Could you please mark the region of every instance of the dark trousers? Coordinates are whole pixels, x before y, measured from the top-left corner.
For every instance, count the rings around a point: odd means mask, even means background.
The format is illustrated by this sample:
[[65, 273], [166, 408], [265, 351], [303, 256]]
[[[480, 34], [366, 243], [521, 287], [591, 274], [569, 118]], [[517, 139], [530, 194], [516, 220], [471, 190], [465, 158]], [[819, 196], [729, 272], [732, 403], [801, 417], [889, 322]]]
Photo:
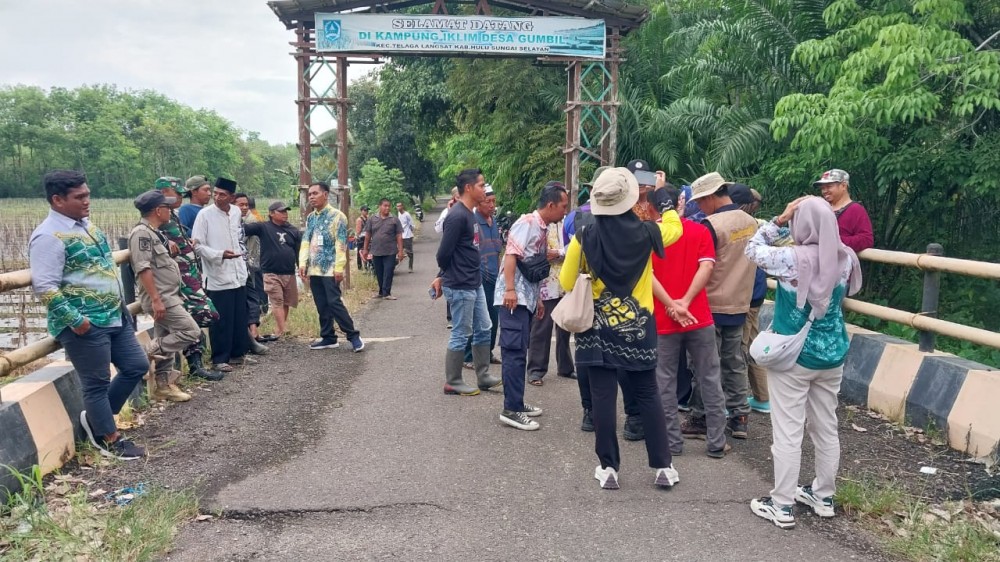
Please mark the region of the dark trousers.
[[355, 329], [353, 321], [342, 300], [341, 291], [339, 283], [334, 277], [322, 276], [310, 276], [309, 281], [319, 316], [320, 330], [320, 337], [325, 340], [337, 341], [337, 335], [334, 328], [334, 321], [338, 324], [349, 340], [356, 338], [361, 334]]
[[679, 356], [679, 362], [677, 374], [677, 399], [679, 404], [687, 405], [691, 394], [692, 388], [693, 373], [688, 364], [686, 349], [682, 345]]
[[568, 376], [574, 372], [574, 367], [570, 342], [570, 333], [557, 326], [552, 319], [551, 312], [562, 298], [544, 300], [544, 316], [540, 319], [536, 319], [532, 324], [527, 366], [529, 379], [541, 380], [547, 372], [550, 356], [552, 331], [556, 332], [556, 353], [557, 375]]
[[[586, 410], [593, 410], [592, 405], [589, 367], [577, 365], [577, 377], [581, 400], [582, 407]], [[619, 376], [619, 385], [621, 386], [622, 392], [624, 410], [627, 416], [636, 416], [640, 415], [638, 406], [634, 399], [634, 395], [631, 384], [628, 378], [620, 373]]]
[[628, 379], [630, 387], [634, 394], [634, 399], [643, 423], [649, 466], [653, 468], [665, 468], [673, 463], [667, 440], [665, 421], [654, 369], [639, 371], [622, 371], [600, 367], [590, 366], [588, 370], [592, 404], [592, 417], [595, 430], [595, 450], [603, 468], [612, 467], [617, 471], [620, 467], [620, 455], [616, 431], [617, 419], [617, 390], [620, 379]]
[[206, 292], [213, 302], [220, 316], [219, 320], [210, 326], [209, 333], [212, 351], [212, 362], [216, 364], [228, 363], [231, 359], [243, 357], [249, 351], [248, 312], [248, 288], [245, 286], [234, 289], [215, 291], [210, 290]]
[[249, 273], [249, 280], [247, 286], [248, 325], [259, 325], [262, 313], [266, 311], [268, 301], [266, 295], [263, 291], [263, 272], [258, 268], [250, 268]]
[[[93, 326], [81, 337], [68, 328], [63, 330], [57, 338], [62, 345], [68, 358], [73, 365], [80, 382], [87, 419], [96, 437], [114, 434], [117, 430], [113, 415], [118, 414], [133, 390], [149, 369], [149, 362], [145, 352], [135, 337], [135, 328], [129, 315], [124, 315], [120, 327], [103, 327]], [[112, 379], [110, 373], [111, 363], [117, 368], [118, 374]]]
[[413, 237], [409, 238], [404, 238], [402, 239], [404, 250], [408, 257], [408, 267], [409, 271], [413, 272], [413, 261], [414, 257], [413, 246]]
[[533, 314], [524, 306], [519, 305], [512, 311], [501, 306], [497, 307], [501, 331], [499, 340], [502, 356], [502, 376], [504, 391], [504, 410], [521, 411], [525, 408], [523, 400], [525, 387], [526, 360]]
[[[490, 348], [491, 354], [496, 346], [497, 335], [499, 326], [498, 308], [494, 306], [494, 296], [496, 285], [496, 280], [488, 280], [484, 277], [482, 284], [485, 293], [487, 308], [489, 312], [489, 316], [491, 323]], [[464, 362], [472, 362], [472, 338], [470, 337], [465, 350]], [[450, 306], [449, 308], [449, 321], [450, 319]]]
[[391, 295], [392, 284], [396, 262], [396, 255], [387, 255], [385, 256], [373, 256], [372, 261], [375, 274], [379, 288], [379, 296], [387, 296]]

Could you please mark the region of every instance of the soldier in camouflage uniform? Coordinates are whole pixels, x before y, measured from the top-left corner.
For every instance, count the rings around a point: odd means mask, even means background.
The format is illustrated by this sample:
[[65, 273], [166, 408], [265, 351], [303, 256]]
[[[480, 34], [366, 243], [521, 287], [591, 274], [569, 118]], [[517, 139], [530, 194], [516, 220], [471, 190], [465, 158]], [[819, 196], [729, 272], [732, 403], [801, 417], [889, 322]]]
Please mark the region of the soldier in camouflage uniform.
[[[219, 315], [214, 305], [202, 287], [200, 267], [196, 256], [193, 241], [188, 237], [189, 233], [181, 224], [176, 212], [181, 203], [181, 196], [187, 191], [182, 181], [175, 177], [162, 177], [155, 181], [155, 188], [169, 197], [177, 197], [171, 211], [171, 220], [160, 227], [160, 230], [168, 240], [175, 243], [180, 250], [175, 259], [180, 269], [182, 284], [180, 291], [184, 306], [200, 327], [206, 328], [219, 319]], [[190, 375], [212, 380], [222, 380], [224, 373], [204, 368], [202, 358], [206, 345], [206, 339], [203, 332], [200, 339], [183, 352], [188, 364]]]

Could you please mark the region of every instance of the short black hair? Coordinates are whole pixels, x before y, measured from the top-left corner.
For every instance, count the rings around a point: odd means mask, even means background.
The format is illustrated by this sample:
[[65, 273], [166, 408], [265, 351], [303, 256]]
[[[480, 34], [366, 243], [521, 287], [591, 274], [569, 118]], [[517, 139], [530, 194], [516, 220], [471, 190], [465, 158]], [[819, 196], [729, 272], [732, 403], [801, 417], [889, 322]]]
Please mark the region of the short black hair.
[[241, 198], [245, 198], [248, 199], [248, 204], [250, 200], [250, 198], [246, 193], [240, 192], [238, 192], [233, 195], [233, 199], [234, 201]]
[[75, 170], [54, 170], [44, 175], [43, 182], [47, 201], [51, 204], [55, 195], [66, 197], [69, 191], [79, 187], [87, 182], [86, 174]]
[[540, 194], [537, 209], [544, 209], [549, 203], [558, 204], [562, 201], [562, 194], [569, 194], [562, 182], [550, 181], [543, 187]]
[[309, 184], [310, 188], [313, 185], [319, 186], [322, 191], [329, 193], [330, 191], [330, 186], [327, 182], [323, 181], [316, 181]]
[[382, 203], [391, 203], [390, 199], [384, 197], [379, 200], [379, 205], [381, 206]]
[[466, 186], [475, 184], [478, 180], [479, 176], [483, 175], [481, 170], [477, 168], [467, 169], [461, 171], [456, 178], [456, 185], [459, 195], [463, 194]]

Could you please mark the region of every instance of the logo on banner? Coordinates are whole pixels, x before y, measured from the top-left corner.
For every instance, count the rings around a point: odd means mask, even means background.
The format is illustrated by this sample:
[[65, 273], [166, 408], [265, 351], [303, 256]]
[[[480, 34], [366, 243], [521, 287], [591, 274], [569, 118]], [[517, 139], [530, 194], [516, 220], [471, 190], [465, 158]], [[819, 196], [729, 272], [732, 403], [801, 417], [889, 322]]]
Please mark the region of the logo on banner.
[[324, 20], [323, 33], [324, 34], [323, 38], [326, 42], [333, 43], [340, 39], [341, 35], [341, 20]]

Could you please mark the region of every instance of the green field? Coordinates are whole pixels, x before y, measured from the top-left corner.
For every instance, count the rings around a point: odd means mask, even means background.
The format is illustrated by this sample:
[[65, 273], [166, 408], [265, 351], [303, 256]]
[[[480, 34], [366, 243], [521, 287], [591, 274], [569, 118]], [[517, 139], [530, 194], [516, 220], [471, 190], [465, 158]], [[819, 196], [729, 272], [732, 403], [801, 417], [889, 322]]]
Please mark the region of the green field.
[[[12, 198], [14, 199], [0, 199], [0, 273], [27, 268], [28, 244], [32, 231], [48, 215], [49, 207], [44, 199]], [[139, 219], [139, 215], [133, 204], [131, 199], [93, 199], [91, 205], [91, 220], [105, 232], [115, 246], [119, 237], [126, 236]]]

